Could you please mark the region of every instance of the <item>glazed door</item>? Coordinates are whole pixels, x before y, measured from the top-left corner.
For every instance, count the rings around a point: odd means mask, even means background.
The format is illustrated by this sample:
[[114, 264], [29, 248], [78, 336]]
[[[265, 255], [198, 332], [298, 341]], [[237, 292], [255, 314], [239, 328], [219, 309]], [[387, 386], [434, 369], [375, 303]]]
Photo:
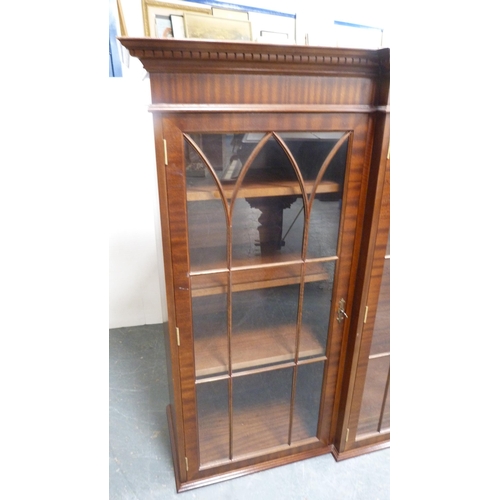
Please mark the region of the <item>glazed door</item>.
[[354, 455], [357, 450], [368, 447], [376, 448], [378, 443], [388, 443], [390, 438], [390, 237], [389, 233], [390, 221], [390, 160], [388, 159], [383, 173], [380, 177], [380, 184], [383, 188], [379, 209], [375, 211], [376, 216], [372, 229], [374, 242], [366, 284], [366, 296], [362, 304], [363, 320], [358, 323], [359, 352], [356, 365], [353, 392], [348, 411], [347, 431], [345, 435], [345, 443], [340, 444], [340, 451], [346, 455]]
[[326, 115], [258, 115], [251, 119], [235, 113], [228, 117], [220, 114], [192, 113], [164, 119], [165, 148], [168, 152], [167, 181], [176, 303], [175, 313], [178, 331], [184, 429], [186, 476], [188, 480], [253, 464], [264, 459], [281, 459], [328, 446], [340, 346], [346, 324], [353, 246], [364, 156], [363, 147], [367, 132], [366, 119], [351, 117], [352, 121]]

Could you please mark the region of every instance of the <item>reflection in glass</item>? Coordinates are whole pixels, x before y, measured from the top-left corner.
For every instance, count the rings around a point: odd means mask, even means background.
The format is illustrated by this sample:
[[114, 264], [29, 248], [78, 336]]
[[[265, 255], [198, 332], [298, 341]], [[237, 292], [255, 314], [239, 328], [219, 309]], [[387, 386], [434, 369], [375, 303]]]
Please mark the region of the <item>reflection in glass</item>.
[[381, 284], [378, 299], [375, 321], [373, 331], [372, 342], [370, 350], [370, 355], [385, 353], [390, 352], [390, 258], [385, 258]]
[[224, 374], [228, 372], [229, 363], [228, 359], [227, 314], [227, 293], [220, 293], [206, 296], [193, 297], [192, 302], [193, 334], [194, 338], [195, 358], [195, 367], [197, 379], [209, 376]]
[[339, 231], [341, 207], [341, 200], [330, 200], [322, 201], [319, 194], [314, 201], [310, 215], [308, 238], [307, 255], [308, 258], [313, 258], [328, 257], [337, 255], [337, 247]]
[[189, 250], [191, 270], [196, 271], [217, 268], [223, 268], [227, 266], [227, 221], [223, 203], [215, 180], [210, 170], [190, 143], [186, 139], [185, 144], [187, 194], [188, 232]]
[[320, 401], [324, 367], [324, 362], [317, 362], [299, 366], [298, 368], [294, 409], [292, 433], [292, 442], [315, 437], [317, 434]]
[[242, 265], [253, 262], [260, 257], [260, 250], [258, 245], [259, 239], [259, 218], [261, 214], [260, 210], [251, 207], [245, 199], [236, 199], [234, 203], [232, 219], [232, 256], [233, 266]]
[[[339, 140], [344, 134], [344, 132], [287, 132], [279, 134], [289, 149], [297, 164], [305, 181], [312, 181], [316, 180], [322, 166], [328, 155]], [[323, 182], [335, 182], [342, 188], [345, 172], [346, 156], [347, 148], [345, 144], [334, 157], [331, 161], [327, 171], [323, 177]]]
[[386, 393], [381, 422], [380, 428], [380, 432], [385, 432], [389, 430], [390, 430], [390, 381], [388, 381]]
[[[318, 187], [313, 202], [310, 215], [307, 248], [307, 258], [313, 258], [328, 257], [337, 255], [337, 247], [340, 223], [343, 187], [346, 165], [348, 143], [346, 140], [332, 158], [322, 176], [321, 183]], [[329, 144], [335, 145], [338, 141], [333, 141]], [[329, 152], [324, 155], [326, 160]]]
[[200, 452], [201, 465], [269, 451], [274, 448], [316, 438], [337, 250], [348, 145], [344, 132], [303, 132], [247, 133], [190, 133], [185, 136], [185, 152], [189, 257]]
[[299, 285], [293, 285], [253, 290], [233, 294], [232, 335], [232, 360], [233, 370], [241, 370], [253, 367], [275, 364], [293, 360], [295, 356], [296, 327], [299, 293]]
[[[380, 357], [369, 359], [362, 399], [361, 408], [357, 431], [357, 438], [362, 434], [381, 432], [381, 424], [384, 419], [385, 410], [385, 406], [386, 394], [388, 399], [389, 379], [390, 356], [384, 356]], [[387, 428], [389, 426], [388, 417], [387, 412], [384, 424]]]
[[[249, 165], [245, 166], [264, 135], [262, 132], [235, 134], [189, 134], [204, 155], [205, 159], [186, 141], [186, 172], [188, 200], [197, 201], [197, 211], [189, 204], [190, 217], [198, 228], [190, 230], [193, 269], [215, 266], [218, 258], [225, 257], [224, 238], [227, 230], [223, 200], [229, 203], [235, 195], [239, 199], [234, 203], [232, 225], [233, 235], [232, 248], [235, 265], [240, 265], [277, 260], [294, 260], [301, 257], [306, 211], [304, 207], [303, 190], [311, 197], [313, 189], [317, 189], [309, 221], [308, 258], [336, 256], [343, 186], [345, 173], [348, 143], [345, 141], [327, 165], [323, 165], [344, 133], [338, 132], [308, 132], [302, 133], [278, 132], [277, 137], [284, 142], [293, 159], [290, 159], [280, 143], [272, 135]], [[209, 235], [201, 226], [209, 223], [214, 226]], [[217, 177], [223, 188], [221, 194], [213, 176]], [[293, 162], [297, 165], [303, 180], [302, 184]], [[237, 194], [233, 193], [237, 182], [241, 183]], [[206, 249], [202, 251], [199, 246], [204, 240]], [[322, 181], [314, 188], [319, 175]], [[210, 163], [210, 170], [205, 162]]]
[[235, 456], [257, 453], [277, 446], [286, 445], [288, 441], [290, 416], [290, 403], [293, 369], [289, 368], [234, 378], [233, 385], [233, 418], [234, 428], [233, 432], [234, 452]]
[[[329, 324], [335, 266], [335, 262], [324, 262], [322, 263], [310, 263], [306, 264], [306, 280], [309, 275], [311, 281], [306, 283], [304, 289], [301, 335], [299, 351], [301, 358], [324, 355], [326, 351], [326, 346]], [[314, 351], [310, 352], [304, 340], [309, 337], [313, 338], [317, 346]]]
[[229, 410], [228, 383], [226, 379], [221, 381], [199, 384], [196, 387], [199, 433], [200, 459], [201, 465], [205, 464], [229, 459]]
[[[258, 249], [258, 256], [265, 260], [273, 259], [288, 260], [299, 259], [301, 255], [304, 226], [303, 202], [300, 182], [290, 160], [281, 146], [271, 136], [251, 163], [248, 169], [240, 171], [241, 181], [241, 186], [236, 196], [244, 198], [248, 205], [240, 205], [243, 209], [258, 209], [258, 238], [251, 244]], [[245, 134], [241, 138], [238, 156], [244, 166], [261, 138], [261, 134]], [[237, 225], [232, 224], [236, 232], [243, 229]]]

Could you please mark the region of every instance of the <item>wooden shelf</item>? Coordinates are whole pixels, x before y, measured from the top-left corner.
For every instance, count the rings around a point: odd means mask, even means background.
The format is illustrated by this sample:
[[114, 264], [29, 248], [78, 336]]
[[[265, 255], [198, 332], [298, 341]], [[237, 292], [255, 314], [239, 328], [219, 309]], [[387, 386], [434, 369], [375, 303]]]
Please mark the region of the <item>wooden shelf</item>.
[[[251, 183], [242, 185], [238, 192], [238, 198], [247, 198], [266, 197], [296, 195], [302, 195], [300, 187], [297, 181], [278, 181], [273, 183]], [[187, 201], [199, 201], [221, 199], [220, 192], [213, 184], [204, 186], [201, 182], [200, 185], [196, 185], [188, 186], [187, 193]], [[324, 181], [318, 186], [317, 193], [331, 193], [340, 191], [340, 184], [330, 181]], [[231, 198], [235, 184], [223, 184], [224, 196], [227, 198]], [[305, 181], [305, 187], [308, 194], [312, 193], [313, 181]]]
[[[241, 370], [294, 360], [295, 354], [295, 324], [287, 324], [271, 328], [240, 332], [232, 335], [232, 367], [233, 371]], [[199, 339], [195, 339], [195, 363], [197, 380], [203, 377], [224, 374], [228, 372], [227, 358], [228, 354], [228, 340], [226, 335], [212, 335]], [[301, 359], [324, 355], [324, 348], [316, 338], [310, 329], [303, 327], [301, 331], [299, 353]]]
[[[290, 406], [289, 401], [266, 401], [265, 404], [256, 404], [242, 409], [234, 408], [234, 420], [235, 424], [233, 436], [234, 456], [235, 460], [248, 458], [254, 456], [289, 448], [287, 441], [289, 425], [289, 416]], [[202, 467], [213, 466], [229, 462], [229, 427], [227, 414], [214, 410], [211, 414], [205, 415], [200, 427], [200, 454]], [[292, 444], [308, 444], [318, 442], [318, 438], [314, 435], [316, 422], [308, 422], [295, 413], [292, 438]]]
[[[258, 289], [295, 284], [300, 283], [301, 264], [290, 264], [290, 265], [256, 268], [244, 270], [232, 271], [232, 291], [237, 292]], [[192, 297], [198, 297], [223, 293], [227, 293], [228, 289], [227, 283], [228, 279], [228, 272], [223, 271], [219, 273], [205, 274], [191, 276], [191, 291]], [[305, 282], [309, 282], [326, 280], [330, 277], [322, 264], [314, 262], [306, 264]]]

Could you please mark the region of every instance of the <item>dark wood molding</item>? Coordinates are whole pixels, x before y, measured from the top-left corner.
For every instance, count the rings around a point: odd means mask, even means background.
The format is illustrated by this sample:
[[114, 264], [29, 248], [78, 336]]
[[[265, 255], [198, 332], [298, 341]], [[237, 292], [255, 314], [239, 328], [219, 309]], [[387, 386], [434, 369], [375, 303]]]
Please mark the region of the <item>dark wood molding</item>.
[[302, 105], [298, 104], [294, 105], [281, 105], [277, 104], [273, 105], [235, 104], [201, 104], [193, 103], [191, 104], [153, 104], [149, 107], [149, 111], [156, 113], [202, 113], [206, 112], [215, 113], [315, 113], [362, 113], [367, 114], [378, 113], [390, 113], [390, 106], [350, 105]]
[[318, 74], [329, 75], [347, 75], [364, 73], [374, 75], [389, 72], [389, 49], [371, 50], [309, 46], [301, 45], [276, 45], [233, 41], [231, 42], [205, 41], [186, 39], [121, 38], [118, 40], [128, 49], [131, 55], [139, 58], [148, 72], [160, 72], [175, 68], [175, 72], [252, 73], [295, 74], [310, 75]]
[[335, 446], [332, 446], [332, 454], [336, 461], [340, 461], [352, 458], [369, 453], [385, 449], [390, 447], [390, 434], [384, 435], [386, 440], [384, 441], [371, 444], [366, 444], [357, 448], [351, 449], [348, 451], [343, 452], [339, 452]]

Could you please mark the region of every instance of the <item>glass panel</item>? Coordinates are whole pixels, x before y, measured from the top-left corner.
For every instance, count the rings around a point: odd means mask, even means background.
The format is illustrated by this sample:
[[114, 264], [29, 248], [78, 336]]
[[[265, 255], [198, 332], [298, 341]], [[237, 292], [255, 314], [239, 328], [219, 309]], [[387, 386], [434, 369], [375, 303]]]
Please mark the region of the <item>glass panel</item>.
[[362, 434], [379, 432], [379, 428], [383, 414], [386, 388], [389, 380], [389, 374], [390, 356], [385, 356], [369, 359], [363, 395], [360, 414], [357, 431], [357, 438]]
[[[272, 136], [255, 157], [246, 173], [242, 171], [239, 175], [244, 175], [240, 189], [236, 196], [245, 199], [246, 204], [240, 203], [236, 205], [233, 220], [233, 252], [234, 264], [239, 265], [238, 261], [252, 256], [258, 263], [279, 260], [296, 260], [301, 257], [304, 225], [304, 212], [300, 184], [292, 164], [282, 148]], [[258, 132], [241, 135], [237, 153], [240, 162], [244, 165], [254, 151], [263, 134]], [[252, 214], [252, 235], [257, 228], [257, 238], [250, 242], [250, 248], [238, 248], [235, 243], [242, 239], [237, 233], [248, 234], [248, 227], [240, 221], [247, 221]], [[257, 223], [255, 227], [255, 215], [257, 215]]]
[[233, 228], [232, 239], [232, 250], [233, 266], [244, 265], [260, 258], [259, 237], [258, 227], [260, 226], [259, 219], [261, 215], [261, 211], [256, 208], [252, 208], [245, 199], [241, 198], [236, 200], [233, 208], [232, 223]]
[[304, 202], [302, 197], [298, 197], [287, 209], [283, 211], [283, 228], [282, 230], [281, 253], [290, 255], [298, 258], [302, 254], [304, 224]]
[[341, 201], [334, 199], [333, 194], [331, 199], [321, 198], [322, 195], [317, 195], [313, 203], [310, 215], [307, 254], [307, 258], [316, 258], [333, 256], [337, 255], [337, 246], [339, 230], [341, 209]]
[[258, 289], [233, 294], [232, 334], [231, 345], [232, 366], [235, 371], [289, 361], [293, 361], [295, 356], [296, 327], [300, 284], [286, 286]]
[[382, 279], [378, 300], [374, 327], [370, 355], [385, 353], [390, 352], [390, 259], [386, 258], [384, 264]]
[[225, 268], [227, 267], [227, 225], [224, 207], [219, 190], [211, 172], [192, 145], [186, 139], [185, 146], [186, 175], [189, 248], [191, 271]]
[[[193, 329], [195, 358], [195, 367], [197, 380], [204, 377], [223, 374], [227, 374], [229, 364], [228, 360], [227, 311], [227, 292], [207, 296], [193, 297], [192, 302]], [[227, 275], [225, 277], [227, 281]]]
[[[306, 227], [303, 188], [310, 197], [320, 169], [343, 133], [279, 133], [277, 139], [270, 135], [265, 144], [259, 142], [265, 135], [259, 132], [235, 134], [191, 134], [185, 143], [188, 224], [197, 405], [201, 461], [203, 465], [266, 452], [289, 444], [290, 435], [293, 442], [316, 438], [317, 430], [335, 266], [335, 261], [303, 263], [304, 233], [307, 227], [309, 238], [307, 257], [334, 257], [336, 252], [347, 151], [346, 142], [327, 166], [311, 207], [310, 220]], [[295, 362], [298, 339], [300, 360], [311, 360], [295, 368], [279, 365]], [[306, 184], [302, 186], [292, 161], [296, 161]], [[294, 368], [297, 376], [292, 414], [292, 387]], [[293, 157], [289, 159], [279, 141], [284, 140]], [[251, 155], [256, 155], [246, 170], [242, 170]], [[303, 270], [303, 303], [299, 303]], [[300, 312], [300, 335], [296, 336]]]
[[199, 384], [196, 387], [198, 417], [199, 435], [200, 461], [202, 465], [205, 464], [220, 461], [225, 461], [229, 459], [229, 437], [228, 380], [221, 380], [221, 381]]
[[[307, 258], [315, 258], [333, 256], [337, 255], [337, 247], [340, 222], [341, 204], [346, 165], [348, 142], [346, 141], [340, 148], [329, 163], [322, 177], [314, 198], [310, 214], [308, 237]], [[318, 150], [309, 164], [305, 162], [305, 152], [300, 153], [304, 158], [300, 160], [301, 170], [306, 181], [312, 183], [316, 178], [321, 167], [320, 162], [324, 161], [337, 142], [337, 139], [331, 139], [319, 141], [316, 147], [311, 147], [312, 151]]]
[[[289, 149], [298, 165], [302, 175], [305, 181], [315, 181], [323, 163], [333, 148], [344, 134], [344, 132], [287, 132], [278, 134], [283, 140]], [[326, 181], [335, 182], [342, 186], [344, 177], [347, 150], [345, 144], [335, 156], [330, 165], [329, 172], [322, 178]]]
[[316, 436], [317, 432], [321, 394], [324, 366], [324, 362], [318, 362], [304, 365], [298, 367], [296, 387], [292, 433], [292, 441], [298, 441]]
[[233, 433], [234, 455], [238, 456], [257, 453], [277, 446], [286, 445], [288, 441], [290, 414], [290, 403], [293, 369], [289, 368], [234, 378], [233, 385], [233, 419], [234, 429]]
[[[210, 164], [218, 175], [223, 169], [225, 164], [229, 161], [229, 157], [231, 154], [231, 141], [233, 137], [233, 134], [224, 134], [190, 133], [189, 136], [203, 152]], [[195, 162], [199, 161], [197, 154], [194, 158]], [[187, 170], [189, 176], [189, 167]]]
[[[301, 253], [304, 227], [304, 211], [300, 185], [292, 165], [282, 148], [274, 139], [270, 138], [253, 161], [242, 182], [233, 210], [233, 265], [243, 265], [255, 262], [267, 262], [273, 259], [287, 260], [300, 258]], [[225, 246], [226, 222], [220, 201], [221, 195], [209, 171], [198, 153], [186, 140], [186, 173], [188, 189], [188, 201], [197, 201], [196, 207], [190, 207], [190, 231], [192, 268], [196, 270], [217, 267], [217, 259], [225, 258]], [[242, 168], [264, 135], [263, 133], [247, 133], [243, 134], [190, 134], [191, 138], [204, 154], [223, 185], [223, 197], [230, 200]]]
[[384, 406], [383, 410], [381, 426], [380, 431], [382, 432], [386, 432], [390, 430], [390, 380], [388, 383], [386, 397]]
[[313, 357], [325, 354], [327, 337], [329, 325], [333, 285], [335, 266], [335, 262], [324, 262], [322, 263], [310, 263], [306, 264], [306, 280], [304, 291], [301, 332], [299, 352], [301, 358]]

